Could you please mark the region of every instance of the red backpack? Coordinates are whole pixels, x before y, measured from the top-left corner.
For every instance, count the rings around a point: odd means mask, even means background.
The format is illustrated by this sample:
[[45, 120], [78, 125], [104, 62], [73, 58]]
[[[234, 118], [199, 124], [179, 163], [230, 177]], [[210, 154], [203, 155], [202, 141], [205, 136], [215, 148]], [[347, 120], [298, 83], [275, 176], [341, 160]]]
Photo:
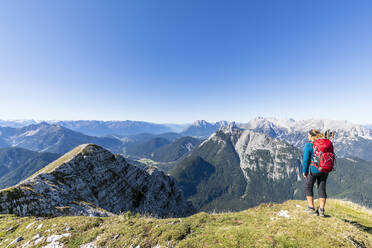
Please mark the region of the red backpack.
[[314, 154], [312, 162], [311, 160], [311, 165], [315, 166], [319, 171], [324, 172], [330, 172], [335, 169], [334, 168], [335, 160], [334, 148], [332, 142], [328, 139], [319, 139], [314, 142], [313, 141], [313, 146]]

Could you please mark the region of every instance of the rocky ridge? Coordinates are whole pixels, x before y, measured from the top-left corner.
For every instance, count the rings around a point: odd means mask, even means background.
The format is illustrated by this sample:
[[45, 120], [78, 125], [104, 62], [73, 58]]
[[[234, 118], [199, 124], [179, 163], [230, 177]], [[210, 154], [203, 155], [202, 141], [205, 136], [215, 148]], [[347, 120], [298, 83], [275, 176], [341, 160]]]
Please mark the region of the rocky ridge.
[[[301, 154], [290, 145], [277, 139], [271, 137], [267, 135], [249, 130], [245, 130], [240, 128], [233, 122], [226, 126], [221, 127], [219, 131], [213, 134], [205, 141], [202, 143], [206, 143], [209, 141], [213, 141], [223, 146], [226, 142], [226, 135], [228, 136], [240, 160], [240, 167], [247, 180], [250, 180], [247, 174], [247, 170], [256, 171], [264, 169], [268, 177], [273, 180], [279, 180], [285, 177], [293, 174], [297, 175], [301, 174], [299, 170], [300, 166]], [[219, 133], [225, 134], [222, 137]], [[300, 180], [299, 175], [296, 180]]]
[[127, 163], [122, 156], [113, 154], [100, 146], [89, 144], [85, 144], [77, 147], [25, 180], [13, 187], [0, 191], [0, 213], [7, 214], [45, 216], [83, 215], [92, 216], [107, 216], [128, 211], [160, 217], [172, 217], [185, 216], [193, 212], [192, 205], [184, 200], [182, 193], [173, 179], [162, 172], [154, 168], [141, 169]]

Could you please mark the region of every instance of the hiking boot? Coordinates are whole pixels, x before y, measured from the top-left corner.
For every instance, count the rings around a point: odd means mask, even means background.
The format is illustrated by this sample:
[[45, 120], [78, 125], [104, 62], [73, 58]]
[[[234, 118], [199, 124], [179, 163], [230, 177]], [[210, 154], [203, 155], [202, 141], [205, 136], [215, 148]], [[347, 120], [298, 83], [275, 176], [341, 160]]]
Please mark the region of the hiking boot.
[[318, 212], [312, 207], [309, 207], [309, 205], [305, 210], [305, 212], [309, 213], [311, 215], [318, 216]]
[[319, 207], [318, 212], [320, 217], [325, 217], [324, 210], [324, 209]]

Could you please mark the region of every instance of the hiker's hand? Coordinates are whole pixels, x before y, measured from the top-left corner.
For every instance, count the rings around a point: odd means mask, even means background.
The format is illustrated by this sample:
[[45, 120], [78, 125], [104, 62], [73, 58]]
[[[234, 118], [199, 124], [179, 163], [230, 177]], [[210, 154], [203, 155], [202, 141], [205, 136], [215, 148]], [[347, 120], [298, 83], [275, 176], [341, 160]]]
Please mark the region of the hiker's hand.
[[305, 173], [303, 173], [303, 176], [306, 180], [307, 178], [307, 174]]

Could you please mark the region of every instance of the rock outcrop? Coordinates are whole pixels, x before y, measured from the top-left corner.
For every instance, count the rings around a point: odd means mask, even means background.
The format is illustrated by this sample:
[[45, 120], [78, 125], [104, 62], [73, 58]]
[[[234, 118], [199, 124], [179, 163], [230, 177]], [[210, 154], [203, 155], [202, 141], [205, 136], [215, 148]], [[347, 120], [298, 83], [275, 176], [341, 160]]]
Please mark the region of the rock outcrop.
[[301, 152], [293, 146], [264, 134], [238, 128], [235, 123], [231, 123], [221, 128], [198, 146], [170, 172], [178, 182], [184, 193], [198, 210], [207, 211], [221, 211], [240, 210], [266, 202], [282, 202], [289, 199], [299, 199], [303, 197], [300, 173], [301, 165]]
[[120, 155], [115, 155], [100, 146], [89, 144], [85, 144], [77, 147], [44, 168], [32, 176], [13, 187], [0, 191], [0, 213], [10, 213], [23, 216], [33, 215], [43, 216], [81, 215], [96, 216], [106, 216], [130, 211], [135, 213], [146, 214], [156, 217], [174, 217], [190, 215], [193, 211], [192, 205], [185, 200], [181, 191], [173, 179], [162, 172], [154, 168], [141, 169], [130, 164]]

